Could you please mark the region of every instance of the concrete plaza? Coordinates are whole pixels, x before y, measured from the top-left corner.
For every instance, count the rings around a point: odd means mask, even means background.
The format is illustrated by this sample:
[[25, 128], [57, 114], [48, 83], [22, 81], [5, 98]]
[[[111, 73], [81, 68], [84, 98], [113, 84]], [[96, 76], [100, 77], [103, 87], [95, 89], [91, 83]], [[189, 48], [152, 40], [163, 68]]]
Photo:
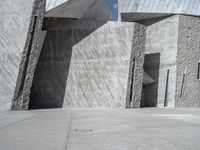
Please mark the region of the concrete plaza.
[[18, 112], [8, 112], [0, 113], [0, 150], [200, 150], [200, 109], [192, 108], [194, 109], [164, 109], [150, 108], [148, 109], [118, 110], [109, 110], [77, 109], [70, 110], [64, 109], [42, 110], [38, 110]]

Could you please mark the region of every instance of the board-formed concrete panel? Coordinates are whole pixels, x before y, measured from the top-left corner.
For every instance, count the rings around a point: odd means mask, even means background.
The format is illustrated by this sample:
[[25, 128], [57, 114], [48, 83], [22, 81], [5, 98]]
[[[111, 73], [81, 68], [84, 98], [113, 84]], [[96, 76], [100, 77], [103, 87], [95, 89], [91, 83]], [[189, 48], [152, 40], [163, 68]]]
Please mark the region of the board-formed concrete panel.
[[127, 86], [128, 75], [130, 59], [133, 34], [134, 27], [134, 23], [121, 23], [109, 22], [103, 26], [78, 43], [73, 48], [71, 61], [64, 100], [64, 104], [63, 107], [84, 107], [117, 108], [125, 108], [125, 102]]
[[34, 0], [29, 0], [27, 3], [27, 0], [16, 0], [12, 1], [6, 0], [1, 0], [0, 3], [1, 8], [0, 9], [0, 19], [1, 17], [0, 24], [0, 111], [7, 111], [10, 109], [14, 91], [17, 80], [18, 73], [19, 69], [19, 65], [21, 60], [21, 54], [23, 50], [26, 40], [29, 24]]

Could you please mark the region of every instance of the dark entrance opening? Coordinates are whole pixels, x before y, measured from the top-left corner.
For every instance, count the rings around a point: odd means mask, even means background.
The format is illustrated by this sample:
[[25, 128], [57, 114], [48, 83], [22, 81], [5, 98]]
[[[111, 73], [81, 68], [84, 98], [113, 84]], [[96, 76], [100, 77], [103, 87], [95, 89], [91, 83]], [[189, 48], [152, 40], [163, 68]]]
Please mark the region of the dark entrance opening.
[[160, 60], [160, 53], [156, 53], [152, 54], [149, 54], [145, 55], [144, 68], [144, 72], [143, 89], [141, 104], [141, 107], [157, 107], [158, 91], [159, 74]]

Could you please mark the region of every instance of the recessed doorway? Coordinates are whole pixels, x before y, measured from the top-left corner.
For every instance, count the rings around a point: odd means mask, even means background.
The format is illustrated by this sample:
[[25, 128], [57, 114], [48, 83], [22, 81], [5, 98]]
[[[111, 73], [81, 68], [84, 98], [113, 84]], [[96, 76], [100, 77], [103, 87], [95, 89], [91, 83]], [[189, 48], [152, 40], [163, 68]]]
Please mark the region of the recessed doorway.
[[157, 107], [158, 91], [159, 74], [160, 60], [160, 53], [155, 53], [151, 54], [146, 54], [145, 56], [144, 67], [144, 74], [143, 85], [142, 98], [141, 103], [141, 107]]

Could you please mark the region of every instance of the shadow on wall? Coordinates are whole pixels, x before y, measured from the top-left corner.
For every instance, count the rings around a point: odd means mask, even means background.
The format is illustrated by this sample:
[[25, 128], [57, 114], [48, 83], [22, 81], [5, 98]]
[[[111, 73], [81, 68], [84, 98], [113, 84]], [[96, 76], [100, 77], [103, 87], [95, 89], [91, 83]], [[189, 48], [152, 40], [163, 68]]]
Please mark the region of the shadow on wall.
[[[44, 27], [48, 32], [42, 49], [38, 63], [36, 68], [32, 86], [29, 105], [29, 109], [41, 109], [56, 108], [60, 108], [63, 106], [65, 91], [66, 86], [68, 77], [71, 58], [73, 47], [75, 45], [91, 33], [96, 30], [106, 22], [92, 22], [93, 26], [91, 28], [91, 23], [78, 21], [74, 20], [64, 19], [51, 19], [44, 22], [45, 26]], [[86, 24], [89, 23], [90, 26]]]
[[141, 103], [141, 107], [157, 107], [158, 91], [159, 76], [160, 58], [160, 53], [156, 53], [152, 54], [149, 54], [145, 55], [144, 67], [144, 71], [154, 80], [154, 83], [143, 85], [143, 94]]

